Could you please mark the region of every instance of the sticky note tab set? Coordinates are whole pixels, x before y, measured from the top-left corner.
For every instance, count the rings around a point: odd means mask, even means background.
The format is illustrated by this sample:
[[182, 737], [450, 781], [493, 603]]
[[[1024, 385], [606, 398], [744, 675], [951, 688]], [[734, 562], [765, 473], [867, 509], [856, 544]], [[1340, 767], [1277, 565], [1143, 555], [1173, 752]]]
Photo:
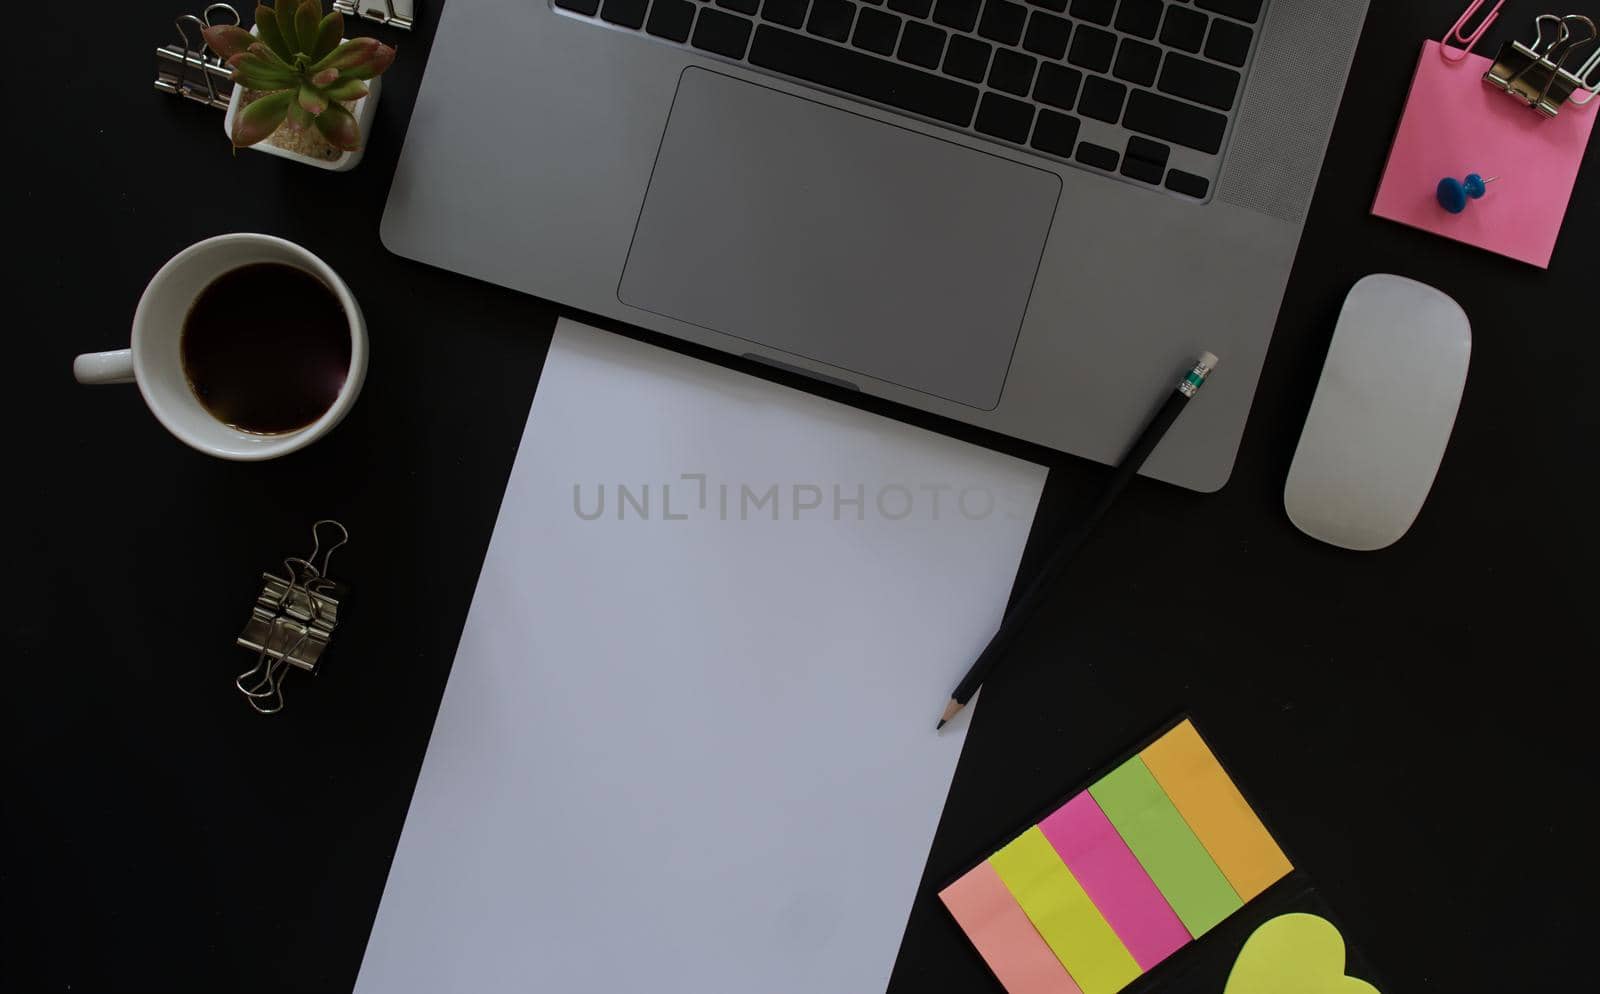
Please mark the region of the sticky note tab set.
[[1292, 870], [1290, 863], [1187, 719], [1030, 828], [941, 892], [942, 900], [1010, 994], [1114, 994], [1206, 932]]

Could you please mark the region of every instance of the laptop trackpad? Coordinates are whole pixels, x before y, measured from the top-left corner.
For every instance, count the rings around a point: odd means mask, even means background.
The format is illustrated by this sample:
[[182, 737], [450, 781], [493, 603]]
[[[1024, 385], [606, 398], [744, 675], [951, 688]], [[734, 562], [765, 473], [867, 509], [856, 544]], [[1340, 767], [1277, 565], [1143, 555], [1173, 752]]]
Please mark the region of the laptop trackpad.
[[692, 67], [683, 73], [618, 292], [624, 304], [987, 411], [997, 406], [1060, 190], [1060, 179], [1049, 172], [730, 77]]

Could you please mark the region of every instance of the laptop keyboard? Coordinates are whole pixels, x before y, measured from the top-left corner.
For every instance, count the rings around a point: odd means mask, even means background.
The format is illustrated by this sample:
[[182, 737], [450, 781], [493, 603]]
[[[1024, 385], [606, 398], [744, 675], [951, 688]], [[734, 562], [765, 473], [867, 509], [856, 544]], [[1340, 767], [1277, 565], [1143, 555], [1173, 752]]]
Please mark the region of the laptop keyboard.
[[1040, 154], [1202, 200], [1211, 192], [1266, 0], [758, 0], [551, 0], [564, 11], [845, 94]]

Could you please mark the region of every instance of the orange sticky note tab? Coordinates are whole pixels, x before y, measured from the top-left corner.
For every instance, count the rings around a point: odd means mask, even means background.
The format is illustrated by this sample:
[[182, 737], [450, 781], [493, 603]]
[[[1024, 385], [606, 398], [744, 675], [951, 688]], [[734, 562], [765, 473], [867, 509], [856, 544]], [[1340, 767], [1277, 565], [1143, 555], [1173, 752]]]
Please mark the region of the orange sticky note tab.
[[940, 892], [941, 899], [1009, 994], [1083, 994], [1039, 934], [991, 864], [985, 861]]
[[1141, 759], [1242, 900], [1248, 901], [1293, 870], [1292, 866], [1189, 721], [1185, 720], [1141, 753]]

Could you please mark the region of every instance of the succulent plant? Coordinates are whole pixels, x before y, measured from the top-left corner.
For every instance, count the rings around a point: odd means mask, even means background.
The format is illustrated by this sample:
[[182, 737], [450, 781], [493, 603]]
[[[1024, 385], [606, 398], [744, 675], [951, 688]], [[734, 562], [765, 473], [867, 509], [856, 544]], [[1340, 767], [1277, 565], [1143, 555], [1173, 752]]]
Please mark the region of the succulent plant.
[[383, 73], [395, 59], [395, 49], [367, 36], [343, 41], [343, 16], [336, 11], [324, 15], [321, 0], [277, 0], [277, 7], [261, 3], [255, 10], [257, 36], [237, 25], [217, 25], [204, 30], [205, 42], [231, 67], [235, 83], [262, 94], [237, 113], [232, 138], [235, 149], [263, 141], [283, 125], [299, 131], [313, 126], [334, 146], [345, 151], [359, 148], [360, 136], [356, 119], [342, 103], [368, 95], [364, 81]]

